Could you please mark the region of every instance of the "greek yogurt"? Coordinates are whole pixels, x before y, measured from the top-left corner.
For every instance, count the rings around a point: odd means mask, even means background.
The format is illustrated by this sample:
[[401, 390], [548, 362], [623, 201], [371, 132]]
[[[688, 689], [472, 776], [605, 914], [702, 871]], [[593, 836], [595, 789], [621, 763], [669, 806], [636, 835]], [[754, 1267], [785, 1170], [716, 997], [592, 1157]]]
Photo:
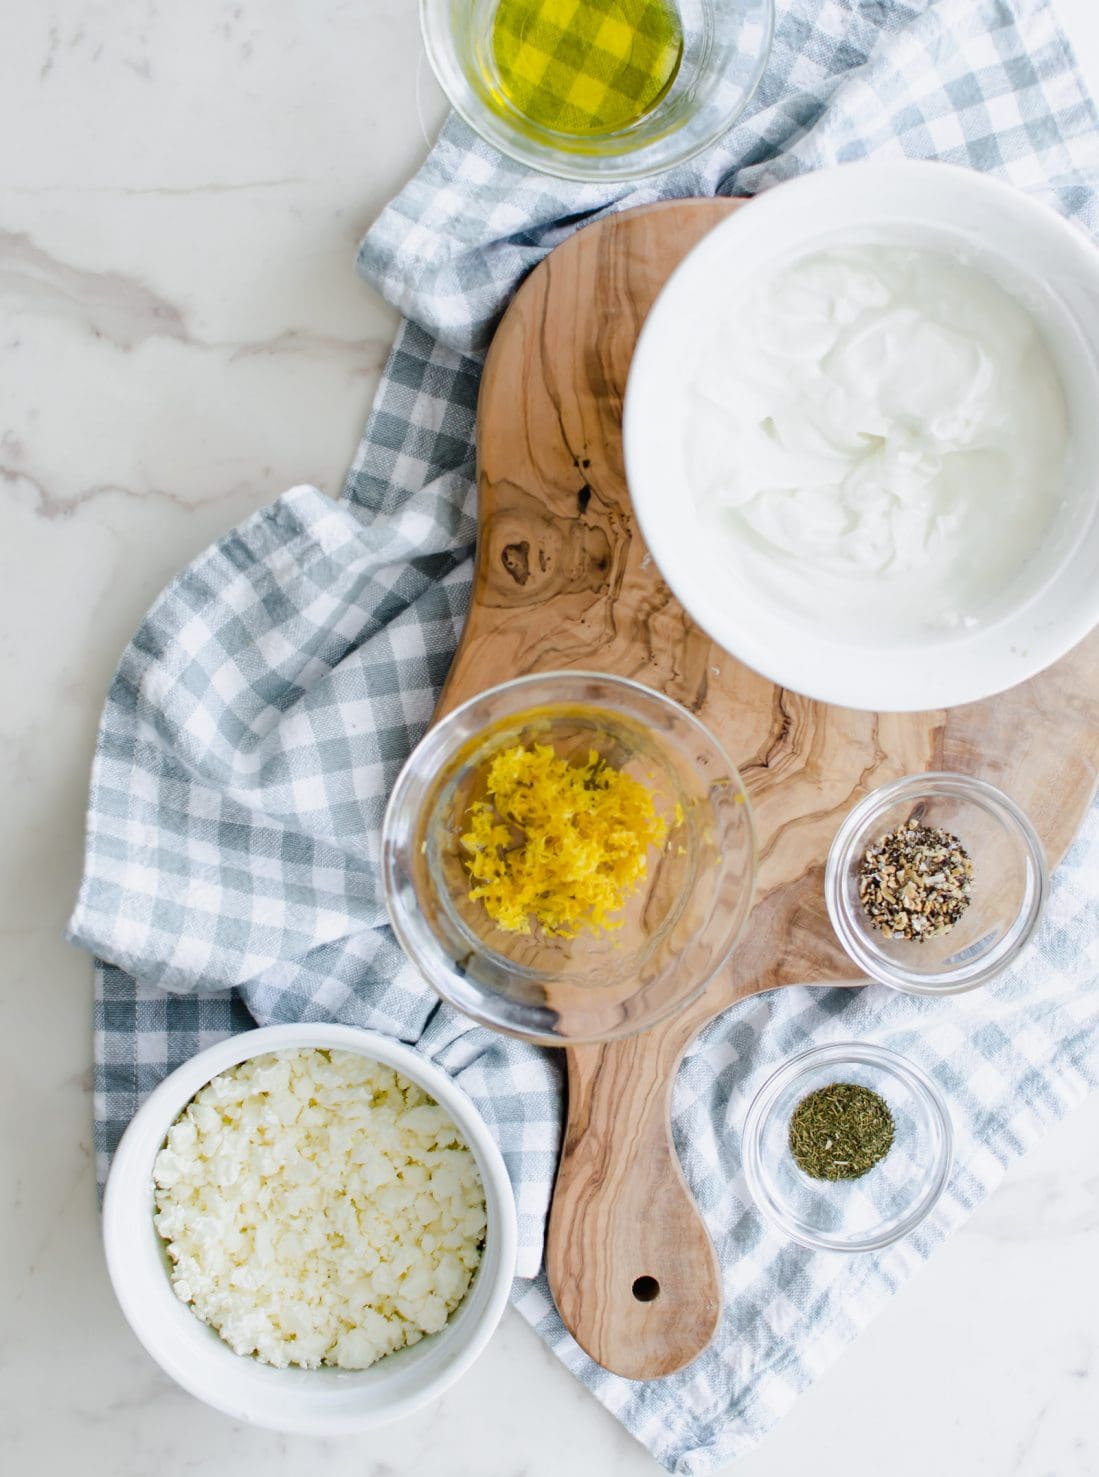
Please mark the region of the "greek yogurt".
[[776, 265], [765, 278], [728, 295], [699, 351], [687, 388], [685, 463], [691, 496], [710, 541], [711, 553], [777, 600], [807, 609], [824, 608], [858, 631], [872, 618], [876, 640], [905, 639], [929, 628], [962, 629], [978, 624], [1019, 577], [1059, 508], [1068, 443], [1066, 400], [1052, 356], [1028, 310], [985, 272], [945, 250], [870, 243], [817, 251]]

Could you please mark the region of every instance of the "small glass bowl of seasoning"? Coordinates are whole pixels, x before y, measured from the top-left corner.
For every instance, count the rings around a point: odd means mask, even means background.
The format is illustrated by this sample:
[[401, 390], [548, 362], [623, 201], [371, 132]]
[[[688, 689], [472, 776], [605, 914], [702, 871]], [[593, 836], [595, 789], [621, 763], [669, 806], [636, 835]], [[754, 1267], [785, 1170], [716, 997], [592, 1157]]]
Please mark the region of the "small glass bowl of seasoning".
[[599, 181], [632, 180], [685, 162], [726, 132], [749, 104], [767, 65], [774, 23], [774, 0], [420, 0], [421, 29], [429, 62], [452, 106], [472, 129], [502, 153], [534, 169], [565, 179]]
[[987, 982], [1017, 958], [1036, 930], [1048, 893], [1048, 871], [1042, 844], [1026, 816], [1006, 794], [987, 782], [964, 774], [936, 772], [904, 778], [877, 789], [852, 809], [834, 838], [825, 868], [825, 898], [832, 924], [848, 955], [865, 975], [894, 988], [926, 996], [959, 993]]
[[744, 1128], [743, 1163], [749, 1192], [762, 1214], [792, 1241], [815, 1250], [854, 1252], [880, 1249], [910, 1232], [933, 1208], [948, 1181], [952, 1159], [953, 1136], [949, 1113], [939, 1089], [917, 1064], [882, 1046], [841, 1042], [807, 1050], [790, 1059], [763, 1084], [749, 1110]]

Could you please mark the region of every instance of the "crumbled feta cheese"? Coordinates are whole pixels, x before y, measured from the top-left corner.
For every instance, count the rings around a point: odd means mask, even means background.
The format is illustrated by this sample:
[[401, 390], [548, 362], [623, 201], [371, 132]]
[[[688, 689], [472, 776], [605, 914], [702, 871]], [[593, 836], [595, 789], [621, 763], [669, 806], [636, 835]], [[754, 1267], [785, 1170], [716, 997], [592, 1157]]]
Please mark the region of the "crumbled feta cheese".
[[237, 1352], [274, 1365], [358, 1369], [441, 1328], [465, 1296], [479, 1262], [486, 1225], [485, 1195], [475, 1161], [453, 1121], [424, 1090], [388, 1067], [353, 1053], [308, 1048], [252, 1058], [218, 1075], [197, 1094], [171, 1129], [154, 1165], [156, 1226], [167, 1247], [174, 1291]]

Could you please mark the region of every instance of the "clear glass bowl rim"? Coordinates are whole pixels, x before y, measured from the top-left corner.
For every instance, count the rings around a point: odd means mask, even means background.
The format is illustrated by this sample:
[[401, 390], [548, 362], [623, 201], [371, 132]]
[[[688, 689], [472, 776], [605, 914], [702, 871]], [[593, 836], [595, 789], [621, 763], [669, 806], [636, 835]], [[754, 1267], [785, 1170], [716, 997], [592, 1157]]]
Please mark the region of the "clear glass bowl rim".
[[[879, 1250], [911, 1232], [932, 1210], [948, 1184], [953, 1162], [953, 1125], [943, 1093], [920, 1066], [889, 1048], [868, 1043], [840, 1042], [806, 1048], [787, 1060], [767, 1078], [754, 1097], [746, 1115], [742, 1141], [742, 1163], [749, 1193], [760, 1214], [792, 1241], [808, 1249], [849, 1253]], [[927, 1170], [926, 1184], [907, 1215], [885, 1232], [852, 1240], [824, 1233], [814, 1233], [794, 1221], [767, 1188], [762, 1152], [763, 1128], [780, 1094], [801, 1077], [827, 1064], [837, 1066], [862, 1065], [886, 1069], [905, 1080], [907, 1086], [923, 1101], [938, 1132], [938, 1154]]]
[[[988, 781], [955, 771], [933, 771], [904, 777], [876, 788], [851, 809], [834, 837], [827, 857], [824, 883], [825, 903], [834, 931], [852, 962], [874, 981], [907, 993], [931, 996], [959, 994], [980, 987], [1008, 967], [1028, 945], [1040, 921], [1049, 893], [1049, 875], [1044, 848], [1029, 818], [1009, 796]], [[874, 816], [907, 799], [915, 800], [937, 794], [979, 800], [996, 810], [1018, 834], [1035, 870], [1037, 884], [1028, 909], [1014, 920], [1023, 920], [1021, 930], [1010, 947], [994, 957], [982, 954], [951, 971], [937, 976], [893, 964], [868, 949], [850, 914], [843, 884], [858, 834]]]
[[757, 0], [764, 10], [765, 35], [750, 76], [737, 105], [702, 136], [657, 162], [645, 158], [648, 149], [688, 133], [689, 121], [669, 135], [622, 155], [568, 155], [513, 133], [502, 118], [497, 129], [486, 131], [484, 114], [471, 107], [466, 100], [455, 96], [445, 81], [446, 69], [440, 57], [431, 14], [435, 0], [419, 0], [420, 30], [425, 53], [435, 79], [453, 109], [481, 140], [518, 164], [555, 178], [578, 182], [628, 182], [656, 175], [688, 162], [721, 138], [743, 115], [758, 89], [770, 60], [776, 22], [776, 0]]

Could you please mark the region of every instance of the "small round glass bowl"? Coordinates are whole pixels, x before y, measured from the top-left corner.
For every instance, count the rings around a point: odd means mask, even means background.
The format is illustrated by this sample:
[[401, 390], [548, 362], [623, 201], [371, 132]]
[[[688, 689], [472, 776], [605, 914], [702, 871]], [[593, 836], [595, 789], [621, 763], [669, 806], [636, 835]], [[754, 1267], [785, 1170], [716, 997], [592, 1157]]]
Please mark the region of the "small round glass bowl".
[[[887, 1048], [853, 1042], [811, 1048], [793, 1057], [767, 1079], [751, 1104], [744, 1127], [742, 1157], [749, 1193], [764, 1216], [795, 1243], [816, 1250], [854, 1252], [880, 1249], [910, 1232], [932, 1209], [948, 1181], [952, 1159], [953, 1129], [944, 1099], [930, 1078], [913, 1063]], [[895, 1121], [893, 1146], [881, 1161], [859, 1179], [834, 1181], [816, 1180], [800, 1170], [789, 1147], [790, 1120], [799, 1103], [811, 1092], [838, 1083], [860, 1084], [883, 1097]]]
[[[987, 782], [963, 774], [933, 772], [904, 778], [878, 788], [853, 808], [836, 834], [827, 859], [824, 888], [827, 908], [834, 928], [848, 955], [867, 976], [894, 988], [915, 994], [940, 995], [964, 992], [985, 983], [1017, 958], [1035, 932], [1048, 895], [1048, 872], [1042, 844], [1025, 814], [1002, 792]], [[973, 862], [972, 899], [956, 924], [944, 932], [919, 939], [894, 938], [875, 927], [859, 898], [859, 869], [866, 847], [911, 819], [955, 834]]]
[[[391, 797], [383, 826], [382, 865], [387, 908], [397, 938], [414, 964], [445, 1001], [485, 1025], [548, 1045], [611, 1039], [649, 1027], [696, 997], [729, 955], [751, 906], [757, 852], [748, 801], [737, 771], [718, 743], [686, 709], [635, 681], [584, 672], [557, 672], [516, 679], [467, 701], [431, 728], [404, 766]], [[669, 827], [663, 849], [650, 848], [646, 876], [617, 916], [621, 925], [601, 932], [585, 929], [568, 939], [536, 929], [526, 935], [501, 929], [469, 894], [471, 884], [462, 840], [471, 806], [483, 797], [487, 762], [503, 748], [551, 744], [560, 756], [585, 758], [592, 750], [646, 786]]]
[[675, 73], [654, 106], [629, 125], [582, 137], [548, 127], [518, 110], [503, 88], [493, 45], [493, 25], [500, 0], [420, 0], [421, 27], [429, 62], [449, 102], [472, 129], [502, 153], [530, 167], [561, 178], [583, 181], [630, 180], [665, 170], [692, 157], [722, 135], [742, 113], [757, 88], [768, 60], [774, 23], [774, 0], [672, 0], [683, 36], [683, 47]]

